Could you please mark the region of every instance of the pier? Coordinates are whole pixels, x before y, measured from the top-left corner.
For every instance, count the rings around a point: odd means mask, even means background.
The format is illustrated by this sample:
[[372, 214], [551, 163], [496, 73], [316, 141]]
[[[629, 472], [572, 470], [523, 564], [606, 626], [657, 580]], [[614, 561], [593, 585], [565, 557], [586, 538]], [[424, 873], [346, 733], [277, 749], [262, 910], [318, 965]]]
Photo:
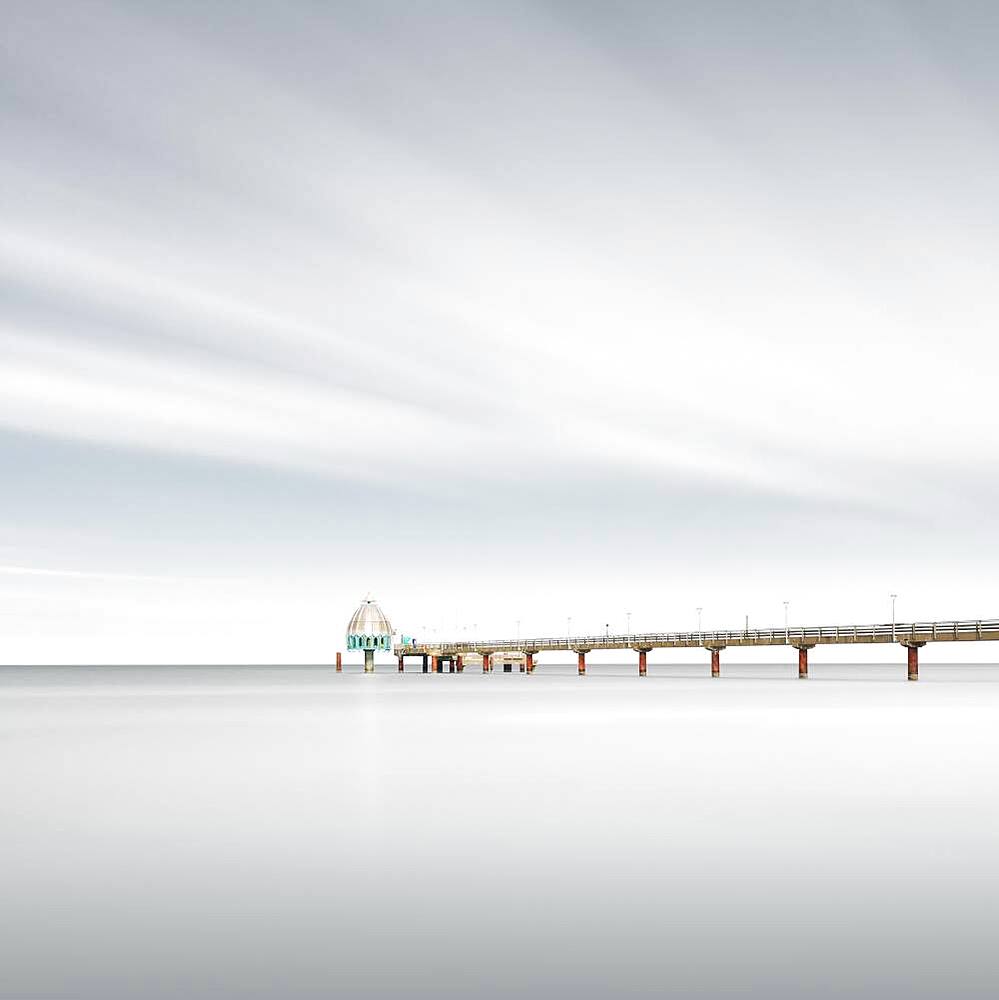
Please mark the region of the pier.
[[750, 629], [535, 638], [527, 639], [421, 643], [394, 646], [399, 671], [404, 670], [406, 657], [419, 656], [425, 673], [429, 658], [433, 672], [442, 671], [445, 664], [462, 671], [464, 655], [481, 654], [483, 673], [491, 670], [491, 657], [498, 653], [523, 655], [527, 674], [533, 674], [538, 667], [536, 659], [541, 652], [570, 652], [576, 654], [579, 675], [586, 674], [586, 655], [595, 650], [626, 650], [637, 654], [637, 675], [647, 677], [647, 654], [655, 649], [698, 648], [710, 654], [710, 676], [721, 677], [721, 653], [731, 647], [787, 646], [798, 652], [798, 678], [807, 679], [809, 651], [821, 645], [894, 644], [906, 649], [907, 678], [911, 681], [918, 680], [919, 650], [931, 642], [999, 641], [999, 618], [949, 621]]

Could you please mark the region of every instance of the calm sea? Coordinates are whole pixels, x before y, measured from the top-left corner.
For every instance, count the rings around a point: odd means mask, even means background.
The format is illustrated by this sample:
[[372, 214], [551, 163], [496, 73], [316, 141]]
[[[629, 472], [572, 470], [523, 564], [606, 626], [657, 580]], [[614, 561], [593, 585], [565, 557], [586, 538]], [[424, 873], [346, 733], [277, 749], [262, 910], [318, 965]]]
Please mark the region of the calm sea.
[[893, 667], [812, 665], [812, 679], [799, 683], [790, 666], [723, 667], [725, 677], [709, 680], [705, 664], [659, 668], [640, 681], [632, 666], [596, 667], [579, 679], [570, 664], [541, 666], [537, 674], [398, 675], [390, 664], [373, 677], [316, 667], [0, 667], [0, 996], [5, 998], [590, 997], [994, 997], [999, 978], [999, 951], [992, 942], [999, 915], [999, 666], [923, 666], [920, 684], [906, 684], [902, 662]]

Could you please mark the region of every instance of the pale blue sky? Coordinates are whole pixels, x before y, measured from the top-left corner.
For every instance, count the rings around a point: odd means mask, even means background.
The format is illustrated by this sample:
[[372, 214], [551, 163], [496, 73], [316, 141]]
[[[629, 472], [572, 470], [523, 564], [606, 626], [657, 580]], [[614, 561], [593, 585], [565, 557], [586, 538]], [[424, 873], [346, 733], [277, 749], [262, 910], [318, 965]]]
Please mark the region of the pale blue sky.
[[6, 3], [0, 74], [0, 448], [4, 484], [0, 568], [3, 660], [329, 660], [355, 603], [370, 588], [403, 630], [559, 631], [633, 619], [637, 628], [691, 627], [699, 605], [710, 625], [780, 622], [788, 598], [794, 620], [885, 620], [895, 590], [901, 617], [996, 615], [996, 301], [999, 11], [993, 3], [660, 3], [66, 4]]

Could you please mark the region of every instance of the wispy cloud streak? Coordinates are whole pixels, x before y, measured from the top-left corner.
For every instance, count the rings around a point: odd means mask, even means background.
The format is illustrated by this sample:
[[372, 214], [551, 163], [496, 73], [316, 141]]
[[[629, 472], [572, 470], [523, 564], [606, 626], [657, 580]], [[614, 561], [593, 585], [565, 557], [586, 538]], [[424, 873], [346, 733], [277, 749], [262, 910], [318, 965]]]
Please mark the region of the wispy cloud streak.
[[[233, 518], [254, 521], [268, 503], [281, 508], [249, 548], [302, 551], [306, 523], [318, 551], [344, 546], [349, 524], [364, 523], [364, 549], [383, 566], [486, 534], [519, 562], [566, 555], [524, 504], [538, 502], [554, 522], [585, 494], [586, 520], [609, 573], [604, 541], [633, 526], [669, 549], [729, 559], [744, 546], [747, 519], [778, 539], [832, 538], [856, 517], [886, 529], [864, 535], [856, 557], [875, 565], [897, 561], [901, 526], [954, 524], [965, 543], [985, 520], [996, 486], [981, 463], [999, 447], [991, 390], [998, 310], [990, 261], [996, 258], [999, 148], [988, 118], [999, 80], [986, 54], [999, 29], [982, 5], [621, 4], [331, 5], [327, 7], [7, 4], [0, 110], [5, 155], [0, 166], [0, 428], [33, 448], [4, 451], [18, 481], [8, 522], [33, 539], [85, 515], [98, 537], [127, 538], [169, 490], [185, 496], [161, 521], [166, 537], [188, 529], [206, 558], [233, 558], [212, 536], [198, 462], [230, 487]], [[59, 457], [79, 449], [104, 470], [106, 514], [75, 507]], [[782, 575], [809, 576], [808, 559], [779, 544]], [[47, 566], [52, 555], [12, 538], [17, 561]], [[131, 549], [136, 573], [157, 555], [153, 537]], [[959, 575], [970, 563], [960, 560], [934, 555], [939, 573]], [[692, 495], [718, 514], [708, 523], [690, 512]], [[640, 512], [626, 499], [633, 488], [653, 498]], [[110, 496], [138, 496], [115, 515]]]

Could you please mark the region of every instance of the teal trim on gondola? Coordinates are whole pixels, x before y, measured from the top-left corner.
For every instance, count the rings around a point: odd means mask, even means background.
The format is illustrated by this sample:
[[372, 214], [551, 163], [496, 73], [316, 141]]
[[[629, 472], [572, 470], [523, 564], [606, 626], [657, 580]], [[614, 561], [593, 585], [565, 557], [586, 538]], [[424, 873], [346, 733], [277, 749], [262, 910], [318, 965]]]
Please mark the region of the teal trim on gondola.
[[372, 635], [347, 635], [347, 650], [379, 650], [391, 652], [391, 647], [392, 639], [390, 635], [371, 636]]

